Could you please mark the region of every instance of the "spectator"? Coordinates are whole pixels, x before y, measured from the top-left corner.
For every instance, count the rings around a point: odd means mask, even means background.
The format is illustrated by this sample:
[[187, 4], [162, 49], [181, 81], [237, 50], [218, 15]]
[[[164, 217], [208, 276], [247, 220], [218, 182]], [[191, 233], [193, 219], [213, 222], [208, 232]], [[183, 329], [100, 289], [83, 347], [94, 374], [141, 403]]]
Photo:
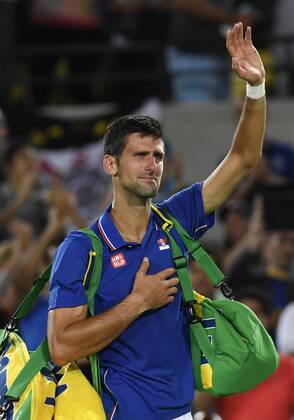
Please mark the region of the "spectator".
[[250, 216], [250, 208], [245, 201], [238, 200], [231, 200], [224, 205], [220, 212], [220, 219], [222, 220], [224, 228], [224, 235], [223, 242], [224, 258], [223, 262], [224, 268], [226, 271], [230, 265], [230, 261], [233, 256], [237, 251], [243, 239], [248, 231], [249, 220]]
[[7, 151], [6, 156], [4, 171], [6, 178], [0, 187], [0, 224], [5, 227], [8, 222], [16, 217], [33, 224], [32, 225], [39, 231], [43, 223], [42, 216], [42, 204], [40, 201], [40, 195], [38, 189], [38, 185], [40, 169], [39, 162], [31, 148], [25, 145], [11, 144]]
[[228, 256], [226, 266], [229, 277], [230, 283], [235, 291], [242, 288], [246, 285], [255, 285], [271, 293], [273, 304], [275, 311], [275, 319], [277, 319], [280, 311], [291, 299], [293, 292], [294, 281], [292, 268], [294, 259], [294, 231], [289, 229], [269, 231], [264, 228], [262, 202], [258, 199], [254, 205], [254, 209], [249, 222], [248, 230], [235, 250], [228, 263]]
[[[294, 181], [294, 146], [283, 141], [273, 138], [266, 132], [265, 137], [263, 151], [263, 155], [261, 159], [249, 175], [238, 187], [233, 195], [233, 198], [239, 201], [246, 201], [250, 205], [252, 205], [253, 197], [270, 187], [282, 186]], [[242, 100], [234, 101], [234, 113], [236, 121], [239, 119], [242, 111]]]
[[[49, 207], [47, 224], [39, 235], [34, 236], [33, 230], [29, 224], [15, 219], [9, 223], [12, 238], [6, 246], [0, 253], [0, 305], [1, 323], [3, 327], [10, 318], [21, 300], [31, 287], [34, 279], [44, 270], [51, 260], [52, 256], [49, 252], [49, 246], [59, 242], [63, 237], [65, 233], [68, 221], [74, 226], [79, 227], [84, 226], [84, 222], [77, 213], [73, 196], [65, 190], [60, 182], [55, 181], [48, 192], [46, 203]], [[27, 317], [19, 322], [19, 329], [22, 337], [30, 350], [34, 350], [45, 336], [47, 331], [47, 319], [48, 303], [46, 290], [40, 297]]]

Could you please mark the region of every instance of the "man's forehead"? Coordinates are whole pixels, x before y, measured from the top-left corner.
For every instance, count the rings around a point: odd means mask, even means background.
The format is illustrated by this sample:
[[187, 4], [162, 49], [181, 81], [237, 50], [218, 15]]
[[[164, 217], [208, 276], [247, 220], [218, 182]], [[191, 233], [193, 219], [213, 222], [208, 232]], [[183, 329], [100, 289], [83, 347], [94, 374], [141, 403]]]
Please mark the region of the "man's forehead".
[[132, 133], [127, 137], [126, 141], [126, 145], [125, 147], [129, 149], [134, 149], [139, 147], [150, 146], [162, 149], [164, 151], [165, 148], [163, 139], [150, 135], [145, 135], [141, 133]]

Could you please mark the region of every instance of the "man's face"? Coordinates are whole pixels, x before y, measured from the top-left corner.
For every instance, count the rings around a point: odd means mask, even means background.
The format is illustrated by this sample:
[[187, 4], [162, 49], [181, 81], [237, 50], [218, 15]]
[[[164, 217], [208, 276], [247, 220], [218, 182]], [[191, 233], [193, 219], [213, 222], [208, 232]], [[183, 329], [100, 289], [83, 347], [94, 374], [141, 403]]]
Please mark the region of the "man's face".
[[142, 137], [139, 133], [135, 133], [128, 136], [125, 147], [119, 159], [117, 159], [117, 171], [115, 177], [114, 176], [116, 187], [117, 187], [130, 192], [143, 199], [155, 197], [159, 189], [163, 170], [164, 146], [162, 139], [157, 139], [151, 136], [146, 136]]

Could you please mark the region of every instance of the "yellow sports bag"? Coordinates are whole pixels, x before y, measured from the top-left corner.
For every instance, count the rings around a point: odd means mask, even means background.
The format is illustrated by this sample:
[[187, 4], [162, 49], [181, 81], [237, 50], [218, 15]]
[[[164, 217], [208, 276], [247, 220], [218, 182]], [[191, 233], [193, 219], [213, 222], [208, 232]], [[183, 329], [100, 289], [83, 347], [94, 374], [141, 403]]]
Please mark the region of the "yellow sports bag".
[[[50, 278], [51, 264], [36, 282], [31, 290], [17, 309], [10, 322], [5, 329], [0, 330], [0, 420], [47, 420], [51, 419], [60, 420], [106, 420], [105, 414], [100, 396], [101, 392], [98, 354], [90, 355], [93, 387], [83, 374], [76, 363], [70, 363], [56, 372], [56, 368], [51, 362], [51, 358], [46, 337], [34, 352], [29, 353], [25, 343], [18, 334], [17, 324], [19, 320], [25, 317], [36, 301], [38, 296]], [[94, 296], [99, 286], [102, 266], [102, 244], [92, 230], [86, 228], [80, 230], [89, 236], [92, 242], [91, 257], [96, 256], [87, 292], [88, 305], [90, 314], [94, 316]]]

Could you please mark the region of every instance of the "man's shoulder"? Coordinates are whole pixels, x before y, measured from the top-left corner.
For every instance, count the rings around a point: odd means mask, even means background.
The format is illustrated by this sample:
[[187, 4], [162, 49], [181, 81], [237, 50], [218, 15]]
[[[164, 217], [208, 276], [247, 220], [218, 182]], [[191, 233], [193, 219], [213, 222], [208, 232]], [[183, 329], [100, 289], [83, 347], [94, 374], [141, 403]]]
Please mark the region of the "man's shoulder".
[[189, 186], [185, 186], [177, 191], [168, 198], [163, 201], [156, 203], [156, 207], [163, 209], [171, 210], [171, 214], [173, 209], [174, 204], [179, 203], [183, 203], [183, 200], [194, 200], [199, 194], [199, 198], [201, 196], [202, 192], [202, 186], [203, 182], [197, 182]]
[[[82, 250], [88, 253], [89, 251], [92, 247], [92, 243], [91, 238], [87, 234], [80, 230], [73, 230], [68, 233], [63, 240], [60, 245], [59, 248], [65, 250]], [[99, 233], [90, 226], [89, 228], [94, 232], [101, 242], [101, 238]]]

